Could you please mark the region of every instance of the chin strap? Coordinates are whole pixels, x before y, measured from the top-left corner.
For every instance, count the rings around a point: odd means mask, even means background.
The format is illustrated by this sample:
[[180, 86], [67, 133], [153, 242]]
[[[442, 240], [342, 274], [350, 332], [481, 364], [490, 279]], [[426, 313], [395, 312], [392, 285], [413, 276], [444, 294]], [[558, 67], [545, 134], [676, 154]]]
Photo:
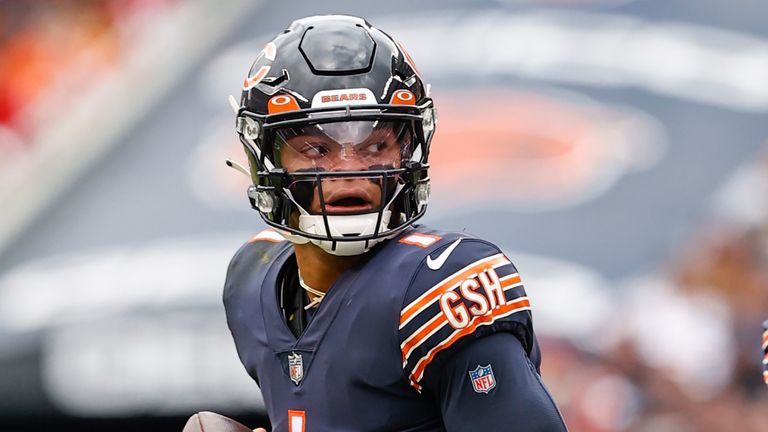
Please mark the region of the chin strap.
[[306, 284], [301, 276], [300, 272], [296, 271], [298, 272], [299, 283], [301, 287], [309, 293], [313, 294], [315, 297], [309, 304], [304, 307], [305, 310], [318, 306], [326, 294], [326, 293], [313, 288]]

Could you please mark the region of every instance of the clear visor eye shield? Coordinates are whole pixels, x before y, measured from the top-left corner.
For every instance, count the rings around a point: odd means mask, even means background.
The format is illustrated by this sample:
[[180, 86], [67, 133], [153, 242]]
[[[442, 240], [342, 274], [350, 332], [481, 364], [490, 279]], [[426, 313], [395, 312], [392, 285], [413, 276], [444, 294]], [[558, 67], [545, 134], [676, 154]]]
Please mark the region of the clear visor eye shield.
[[285, 186], [296, 205], [310, 214], [359, 214], [376, 212], [388, 206], [401, 184], [398, 180], [401, 164], [408, 159], [411, 153], [411, 130], [405, 122], [350, 121], [283, 128], [274, 130], [274, 161], [290, 175], [290, 183]]
[[[259, 210], [266, 223], [282, 230], [311, 239], [338, 242], [376, 239], [395, 233], [422, 215], [426, 209], [429, 191], [423, 143], [428, 142], [425, 136], [422, 116], [411, 115], [382, 118], [309, 119], [280, 121], [264, 125], [258, 141], [247, 138], [248, 119], [237, 126], [251, 157], [250, 163], [259, 167], [255, 184], [249, 191], [252, 205]], [[320, 226], [308, 230], [306, 226], [310, 222]], [[347, 227], [338, 230], [333, 225]]]

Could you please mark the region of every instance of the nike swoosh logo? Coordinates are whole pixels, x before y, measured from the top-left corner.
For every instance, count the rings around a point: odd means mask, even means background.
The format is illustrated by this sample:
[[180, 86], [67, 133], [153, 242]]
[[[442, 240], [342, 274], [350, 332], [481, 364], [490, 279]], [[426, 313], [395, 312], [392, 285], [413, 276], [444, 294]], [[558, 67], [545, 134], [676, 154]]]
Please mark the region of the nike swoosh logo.
[[458, 245], [462, 239], [460, 237], [446, 249], [435, 259], [430, 256], [427, 257], [427, 265], [430, 269], [435, 271], [440, 269], [447, 260], [449, 256]]

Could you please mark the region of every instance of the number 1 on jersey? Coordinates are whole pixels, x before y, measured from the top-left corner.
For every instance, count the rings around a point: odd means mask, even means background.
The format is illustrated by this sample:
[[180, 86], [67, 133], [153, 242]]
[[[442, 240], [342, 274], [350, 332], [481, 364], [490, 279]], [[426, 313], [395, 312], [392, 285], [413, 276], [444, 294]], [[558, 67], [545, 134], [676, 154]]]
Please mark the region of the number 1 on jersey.
[[305, 432], [305, 411], [301, 410], [288, 410], [288, 428], [289, 432]]

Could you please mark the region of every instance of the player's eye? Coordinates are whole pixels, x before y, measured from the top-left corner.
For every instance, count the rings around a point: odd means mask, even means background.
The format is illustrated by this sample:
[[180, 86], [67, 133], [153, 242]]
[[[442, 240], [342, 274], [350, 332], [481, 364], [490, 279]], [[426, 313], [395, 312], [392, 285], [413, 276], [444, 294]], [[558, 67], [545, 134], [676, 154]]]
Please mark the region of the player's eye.
[[300, 153], [305, 157], [315, 159], [325, 157], [330, 153], [330, 149], [325, 145], [321, 143], [307, 143], [301, 148]]
[[383, 141], [379, 141], [371, 143], [365, 144], [359, 149], [362, 153], [367, 154], [376, 154], [381, 152], [385, 150], [387, 146], [387, 143]]

